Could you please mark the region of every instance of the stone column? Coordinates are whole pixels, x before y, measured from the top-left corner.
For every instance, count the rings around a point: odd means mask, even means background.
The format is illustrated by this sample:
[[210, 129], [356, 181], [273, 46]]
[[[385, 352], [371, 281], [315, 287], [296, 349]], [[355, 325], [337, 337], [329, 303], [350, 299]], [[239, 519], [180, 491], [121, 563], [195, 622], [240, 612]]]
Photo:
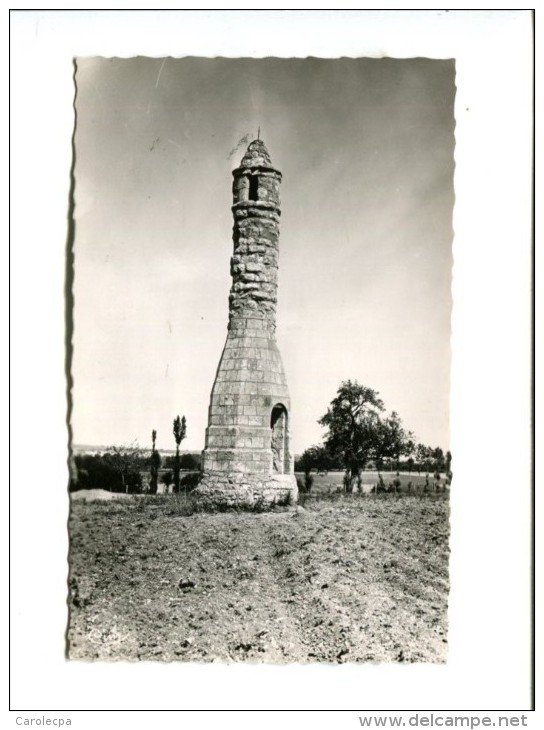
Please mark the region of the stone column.
[[[249, 145], [239, 168], [233, 171], [233, 255], [231, 259], [232, 284], [229, 299], [229, 321], [227, 338], [211, 395], [208, 424], [202, 460], [202, 480], [195, 493], [203, 502], [232, 506], [253, 506], [296, 501], [297, 490], [290, 447], [290, 401], [281, 357], [275, 340], [280, 209], [279, 188], [281, 173], [273, 167], [264, 143], [259, 139]], [[282, 454], [279, 459], [277, 453], [279, 439], [282, 444]]]

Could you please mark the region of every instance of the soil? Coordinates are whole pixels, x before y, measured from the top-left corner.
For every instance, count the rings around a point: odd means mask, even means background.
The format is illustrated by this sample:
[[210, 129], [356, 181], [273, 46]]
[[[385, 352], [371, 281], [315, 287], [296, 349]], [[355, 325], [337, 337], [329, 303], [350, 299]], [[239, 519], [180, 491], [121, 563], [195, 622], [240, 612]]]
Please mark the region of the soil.
[[175, 495], [105, 501], [72, 500], [70, 523], [71, 547], [70, 552], [68, 654], [70, 659], [225, 662], [445, 662], [447, 653], [447, 627], [449, 512], [448, 493], [312, 498], [301, 507], [266, 513], [185, 514], [188, 506]]

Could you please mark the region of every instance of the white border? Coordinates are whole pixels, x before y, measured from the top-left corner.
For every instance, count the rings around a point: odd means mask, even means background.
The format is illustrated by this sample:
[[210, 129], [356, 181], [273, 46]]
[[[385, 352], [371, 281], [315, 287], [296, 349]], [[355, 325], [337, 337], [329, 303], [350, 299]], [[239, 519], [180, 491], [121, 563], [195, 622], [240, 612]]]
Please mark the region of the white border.
[[[530, 596], [529, 536], [530, 526], [530, 258], [532, 38], [530, 13], [518, 11], [310, 12], [59, 12], [29, 12], [12, 15], [12, 310], [13, 314], [12, 507], [12, 700], [14, 709], [356, 709], [525, 709], [529, 708]], [[450, 659], [446, 666], [302, 667], [91, 665], [64, 662], [61, 638], [65, 629], [66, 531], [66, 451], [64, 359], [64, 261], [72, 127], [72, 57], [84, 55], [138, 55], [303, 56], [455, 57], [457, 73], [452, 415], [452, 450], [455, 460], [453, 511]], [[504, 463], [501, 473], [491, 474], [486, 464]], [[314, 726], [330, 725], [322, 714], [311, 719]], [[201, 721], [193, 715], [191, 728]]]

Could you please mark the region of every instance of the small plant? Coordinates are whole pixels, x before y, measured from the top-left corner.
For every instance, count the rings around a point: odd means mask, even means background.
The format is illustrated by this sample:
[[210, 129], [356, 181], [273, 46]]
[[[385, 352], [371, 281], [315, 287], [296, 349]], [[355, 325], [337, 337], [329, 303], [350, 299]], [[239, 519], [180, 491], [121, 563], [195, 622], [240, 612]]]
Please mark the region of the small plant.
[[173, 497], [170, 502], [168, 514], [175, 516], [191, 516], [198, 511], [198, 504], [196, 499], [192, 496], [181, 493], [176, 493]]
[[293, 505], [293, 495], [291, 491], [289, 491], [283, 499], [278, 502], [279, 505], [288, 507]]
[[310, 472], [306, 472], [304, 482], [305, 490], [308, 494], [312, 492], [311, 491], [314, 481], [314, 478]]

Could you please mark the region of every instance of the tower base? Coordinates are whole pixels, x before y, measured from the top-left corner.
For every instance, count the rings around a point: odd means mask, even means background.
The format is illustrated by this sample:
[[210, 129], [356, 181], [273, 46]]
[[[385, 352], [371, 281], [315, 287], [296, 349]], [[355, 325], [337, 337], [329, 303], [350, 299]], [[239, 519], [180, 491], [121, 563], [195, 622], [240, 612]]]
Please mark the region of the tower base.
[[277, 505], [296, 504], [298, 496], [297, 480], [293, 474], [277, 474], [269, 475], [245, 473], [208, 473], [204, 472], [203, 477], [193, 494], [204, 507], [212, 507], [258, 509], [266, 509]]

